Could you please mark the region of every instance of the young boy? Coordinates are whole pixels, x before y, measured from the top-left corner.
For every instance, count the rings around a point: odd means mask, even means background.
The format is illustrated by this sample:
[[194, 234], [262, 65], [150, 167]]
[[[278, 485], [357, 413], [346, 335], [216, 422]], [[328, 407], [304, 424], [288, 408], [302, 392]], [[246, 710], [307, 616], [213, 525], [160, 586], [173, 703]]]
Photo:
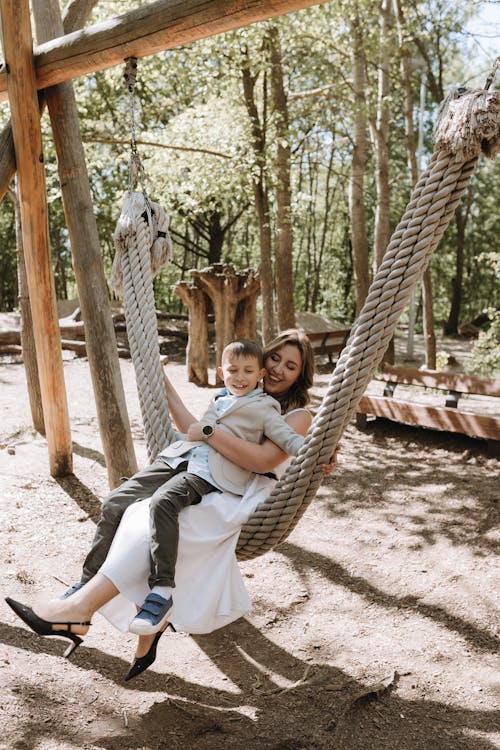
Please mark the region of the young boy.
[[305, 439], [288, 426], [281, 414], [279, 403], [257, 386], [265, 374], [262, 351], [259, 345], [253, 341], [239, 340], [226, 345], [217, 375], [224, 381], [225, 389], [214, 398], [200, 421], [189, 426], [188, 440], [176, 441], [159, 454], [169, 468], [167, 482], [155, 492], [150, 501], [151, 527], [151, 553], [152, 563], [149, 584], [152, 590], [128, 628], [131, 632], [141, 635], [149, 635], [159, 631], [167, 620], [173, 605], [172, 595], [178, 544], [178, 515], [181, 509], [199, 502], [202, 496], [215, 490], [227, 490], [242, 496], [251, 472], [238, 466], [215, 451], [209, 444], [215, 425], [251, 442], [260, 443], [265, 435], [290, 455], [296, 455]]

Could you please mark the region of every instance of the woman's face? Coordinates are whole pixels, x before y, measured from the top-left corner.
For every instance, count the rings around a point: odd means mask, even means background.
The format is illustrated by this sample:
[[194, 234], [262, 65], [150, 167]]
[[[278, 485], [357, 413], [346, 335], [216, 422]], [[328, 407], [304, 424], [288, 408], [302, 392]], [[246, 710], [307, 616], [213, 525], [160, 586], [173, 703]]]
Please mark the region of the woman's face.
[[268, 356], [265, 360], [264, 365], [267, 371], [264, 377], [264, 391], [270, 395], [281, 395], [290, 389], [300, 375], [302, 367], [302, 357], [298, 348], [291, 344], [285, 344], [282, 348]]

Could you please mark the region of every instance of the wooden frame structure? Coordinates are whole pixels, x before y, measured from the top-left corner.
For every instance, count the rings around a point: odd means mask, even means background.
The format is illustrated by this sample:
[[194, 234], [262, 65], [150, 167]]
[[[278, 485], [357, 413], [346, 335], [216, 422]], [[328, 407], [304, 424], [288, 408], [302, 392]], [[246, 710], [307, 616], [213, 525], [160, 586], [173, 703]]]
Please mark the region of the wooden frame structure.
[[62, 21], [57, 0], [31, 0], [39, 45], [34, 47], [31, 26], [29, 0], [0, 0], [0, 22], [5, 60], [0, 65], [0, 101], [10, 100], [11, 122], [0, 135], [0, 200], [5, 195], [17, 166], [21, 223], [41, 394], [51, 475], [60, 476], [72, 472], [72, 447], [49, 244], [47, 203], [40, 122], [40, 112], [47, 99], [56, 146], [66, 219], [70, 236], [75, 274], [86, 331], [88, 354], [103, 446], [111, 486], [118, 484], [120, 477], [135, 472], [136, 465], [122, 385], [106, 284], [98, 244], [71, 80], [79, 76], [123, 63], [130, 56], [139, 58], [310, 6], [321, 4], [320, 0], [217, 0], [207, 3], [202, 0], [158, 0], [117, 18], [80, 30], [97, 0], [71, 0]]

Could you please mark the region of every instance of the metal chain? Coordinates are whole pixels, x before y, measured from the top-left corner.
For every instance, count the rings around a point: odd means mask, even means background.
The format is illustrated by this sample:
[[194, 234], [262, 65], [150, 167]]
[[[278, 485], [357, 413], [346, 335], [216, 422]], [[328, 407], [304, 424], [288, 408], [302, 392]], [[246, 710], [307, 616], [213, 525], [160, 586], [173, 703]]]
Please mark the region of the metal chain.
[[130, 57], [125, 60], [125, 68], [124, 77], [129, 95], [130, 133], [130, 153], [129, 170], [128, 193], [132, 194], [136, 177], [138, 174], [148, 212], [151, 213], [151, 208], [146, 186], [146, 178], [144, 168], [137, 149], [136, 128], [135, 97], [134, 92], [137, 75], [137, 58]]

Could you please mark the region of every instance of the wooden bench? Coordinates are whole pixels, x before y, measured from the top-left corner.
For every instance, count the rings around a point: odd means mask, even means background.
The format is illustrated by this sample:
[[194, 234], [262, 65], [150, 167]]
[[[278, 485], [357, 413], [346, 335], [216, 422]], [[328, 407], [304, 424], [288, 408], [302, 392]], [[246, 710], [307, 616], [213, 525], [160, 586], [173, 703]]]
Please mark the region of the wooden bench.
[[[369, 387], [357, 406], [356, 422], [359, 428], [365, 428], [367, 423], [367, 415], [381, 417], [413, 426], [425, 427], [437, 430], [461, 433], [474, 438], [482, 438], [488, 440], [488, 451], [496, 455], [500, 448], [500, 380], [441, 372], [420, 370], [414, 368], [386, 365], [381, 373], [375, 379], [385, 385], [382, 394], [371, 392], [375, 389]], [[417, 400], [412, 400], [416, 391], [408, 386], [420, 386]], [[403, 386], [407, 386], [402, 395], [394, 396], [397, 386], [401, 392]], [[447, 392], [445, 398], [442, 391]]]
[[330, 364], [333, 364], [333, 354], [338, 355], [345, 346], [351, 330], [342, 328], [333, 330], [317, 332], [306, 332], [314, 352], [316, 356], [328, 355]]

